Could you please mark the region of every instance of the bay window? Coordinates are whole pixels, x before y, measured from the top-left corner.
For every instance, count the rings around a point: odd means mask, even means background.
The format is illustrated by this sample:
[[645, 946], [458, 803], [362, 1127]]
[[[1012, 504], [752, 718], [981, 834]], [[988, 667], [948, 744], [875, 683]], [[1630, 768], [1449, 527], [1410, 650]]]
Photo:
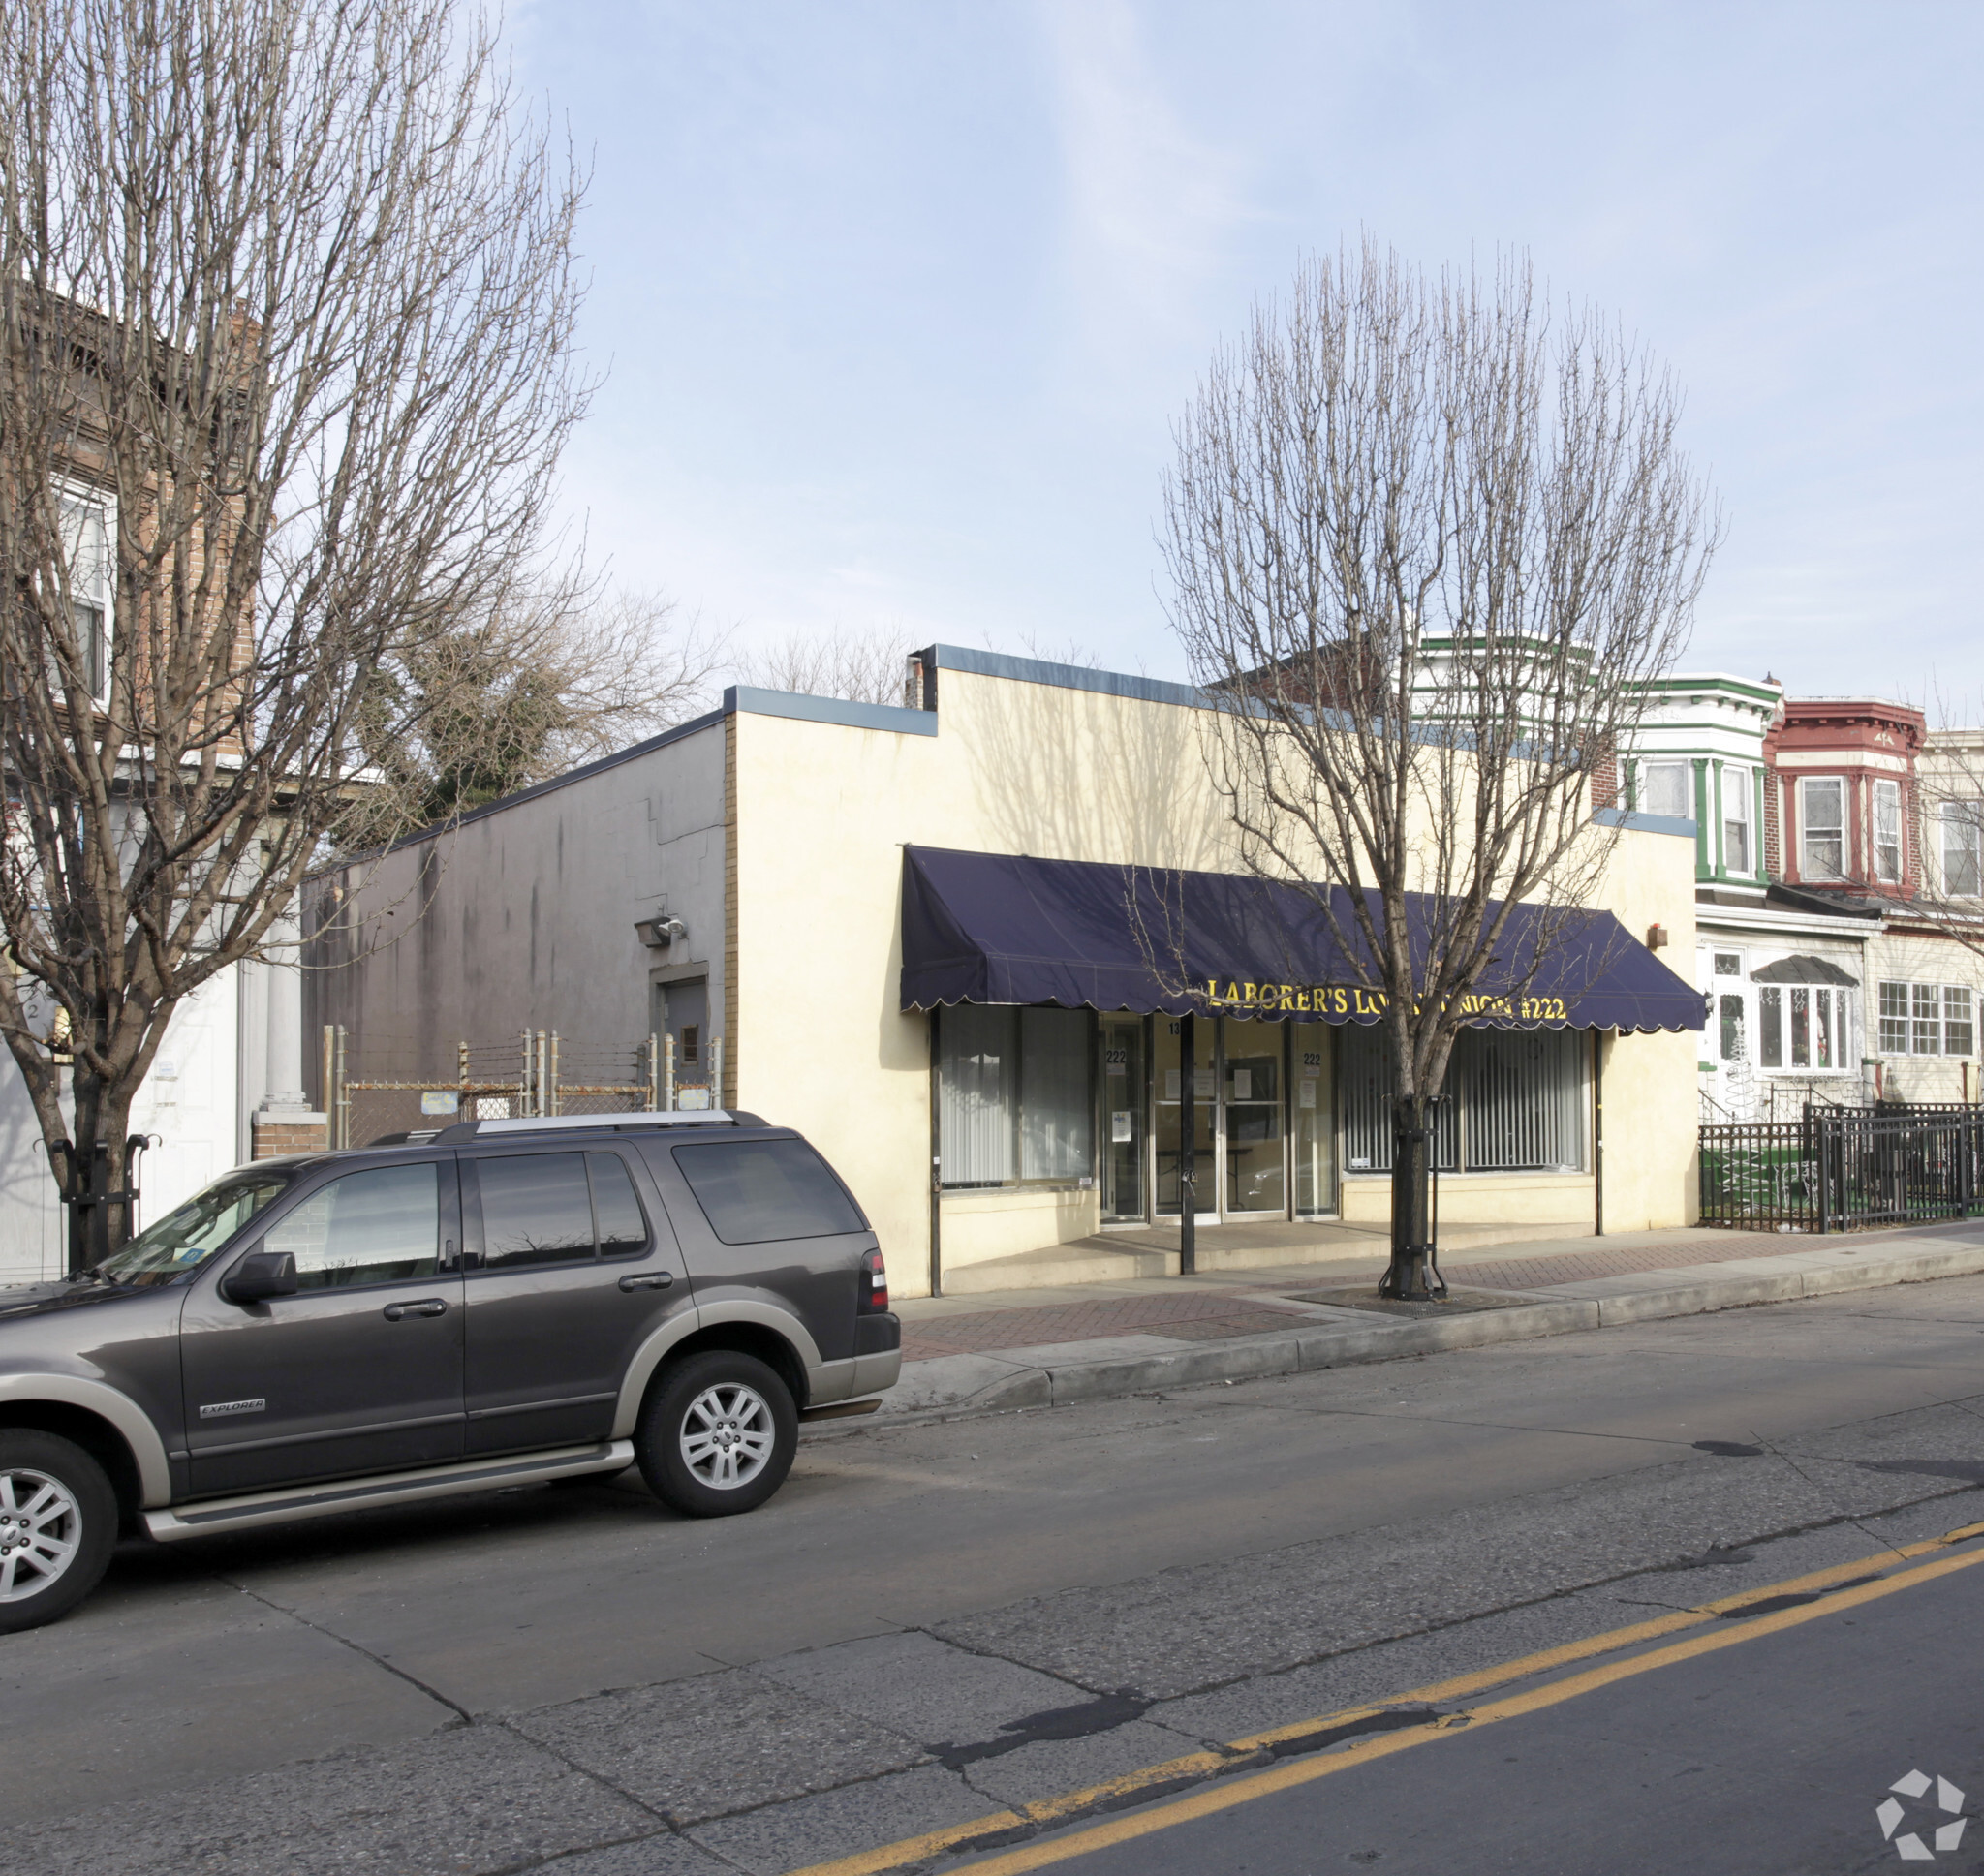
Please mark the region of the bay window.
[[1976, 801], [1945, 801], [1939, 810], [1942, 882], [1943, 892], [1950, 897], [1977, 897], [1984, 893], [1984, 804]]
[[1873, 785], [1873, 846], [1876, 876], [1880, 882], [1894, 884], [1901, 882], [1903, 866], [1901, 790], [1898, 782], [1876, 780]]
[[1721, 771], [1721, 800], [1724, 870], [1731, 874], [1748, 875], [1754, 872], [1752, 830], [1752, 771], [1746, 767], [1724, 766]]
[[1644, 761], [1639, 765], [1638, 811], [1652, 815], [1690, 819], [1694, 812], [1692, 797], [1692, 764], [1687, 761]]
[[1843, 778], [1804, 778], [1800, 784], [1800, 871], [1802, 878], [1812, 881], [1843, 881], [1846, 876], [1844, 784]]
[[100, 700], [106, 696], [108, 678], [112, 578], [110, 509], [106, 501], [74, 484], [63, 484], [56, 491], [62, 552], [68, 577], [70, 617], [92, 696]]

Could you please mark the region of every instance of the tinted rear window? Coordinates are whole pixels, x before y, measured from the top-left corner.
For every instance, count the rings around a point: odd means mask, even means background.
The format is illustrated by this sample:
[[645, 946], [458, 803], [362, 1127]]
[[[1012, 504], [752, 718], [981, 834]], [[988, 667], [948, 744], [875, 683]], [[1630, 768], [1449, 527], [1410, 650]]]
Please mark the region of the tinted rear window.
[[821, 1157], [801, 1139], [775, 1139], [676, 1145], [674, 1158], [719, 1240], [729, 1246], [861, 1232], [867, 1227], [848, 1194]]

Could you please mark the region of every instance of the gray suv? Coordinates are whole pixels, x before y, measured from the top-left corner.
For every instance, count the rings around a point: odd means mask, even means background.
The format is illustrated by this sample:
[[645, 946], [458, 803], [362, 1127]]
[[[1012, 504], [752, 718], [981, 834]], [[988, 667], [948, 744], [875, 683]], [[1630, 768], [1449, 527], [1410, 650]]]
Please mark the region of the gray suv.
[[770, 1497], [790, 1469], [800, 1421], [872, 1410], [900, 1372], [900, 1339], [877, 1238], [846, 1186], [803, 1137], [745, 1114], [702, 1113], [467, 1123], [370, 1148], [260, 1162], [232, 1172], [79, 1278], [0, 1291], [0, 1633], [44, 1624], [73, 1608], [101, 1579], [121, 1527], [169, 1542], [348, 1510], [639, 1466], [652, 1491], [675, 1511], [703, 1518], [751, 1510]]

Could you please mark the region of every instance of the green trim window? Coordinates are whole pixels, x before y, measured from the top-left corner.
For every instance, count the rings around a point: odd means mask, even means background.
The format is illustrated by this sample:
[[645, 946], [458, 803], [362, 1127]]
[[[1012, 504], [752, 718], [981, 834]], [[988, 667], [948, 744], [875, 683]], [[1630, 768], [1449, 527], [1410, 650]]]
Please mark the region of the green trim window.
[[1691, 819], [1694, 815], [1691, 763], [1685, 760], [1647, 760], [1639, 764], [1637, 811], [1651, 815]]
[[1730, 874], [1749, 876], [1755, 871], [1752, 830], [1752, 772], [1747, 767], [1724, 765], [1721, 770], [1722, 860], [1724, 871]]

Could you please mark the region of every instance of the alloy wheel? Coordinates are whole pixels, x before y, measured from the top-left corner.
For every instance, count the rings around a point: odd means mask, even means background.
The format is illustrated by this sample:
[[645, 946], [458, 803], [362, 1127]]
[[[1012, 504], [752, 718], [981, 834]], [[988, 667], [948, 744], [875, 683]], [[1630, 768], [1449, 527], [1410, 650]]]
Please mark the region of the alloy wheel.
[[0, 1603], [17, 1602], [44, 1591], [68, 1570], [81, 1546], [81, 1510], [72, 1491], [53, 1475], [22, 1466], [0, 1470]]
[[777, 1428], [769, 1403], [752, 1388], [740, 1383], [719, 1383], [700, 1392], [684, 1412], [680, 1434], [680, 1449], [689, 1471], [699, 1483], [716, 1490], [731, 1490], [748, 1484], [761, 1472], [773, 1454]]

